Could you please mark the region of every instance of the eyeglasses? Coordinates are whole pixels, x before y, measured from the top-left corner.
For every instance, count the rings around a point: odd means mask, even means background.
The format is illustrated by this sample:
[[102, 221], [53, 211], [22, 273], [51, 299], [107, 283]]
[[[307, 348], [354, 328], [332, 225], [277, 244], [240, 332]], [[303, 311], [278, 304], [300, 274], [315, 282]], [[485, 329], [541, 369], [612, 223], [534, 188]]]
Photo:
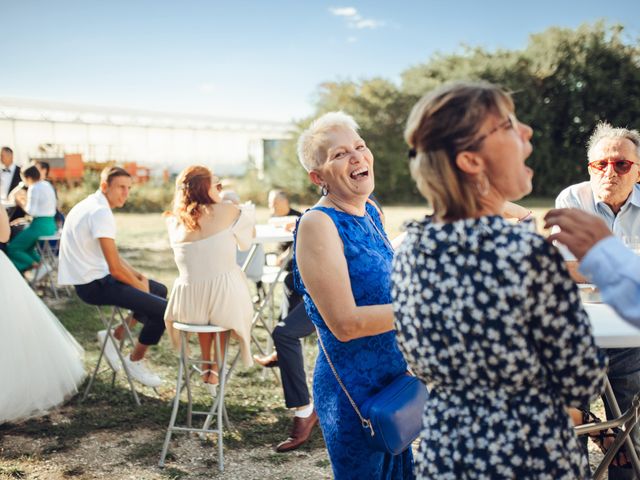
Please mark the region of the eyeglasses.
[[477, 139], [468, 147], [468, 150], [477, 150], [480, 146], [483, 141], [490, 136], [500, 130], [504, 130], [515, 129], [518, 123], [517, 119], [513, 113], [510, 113], [505, 120]]
[[216, 184], [216, 188], [218, 192], [221, 192], [223, 189], [223, 187], [221, 183], [217, 183], [219, 184]]
[[608, 165], [612, 165], [615, 172], [619, 175], [624, 175], [628, 173], [631, 169], [632, 165], [638, 164], [629, 160], [624, 159], [620, 159], [610, 160], [602, 159], [604, 160], [598, 160], [588, 163], [588, 167], [601, 173], [605, 173], [608, 167]]

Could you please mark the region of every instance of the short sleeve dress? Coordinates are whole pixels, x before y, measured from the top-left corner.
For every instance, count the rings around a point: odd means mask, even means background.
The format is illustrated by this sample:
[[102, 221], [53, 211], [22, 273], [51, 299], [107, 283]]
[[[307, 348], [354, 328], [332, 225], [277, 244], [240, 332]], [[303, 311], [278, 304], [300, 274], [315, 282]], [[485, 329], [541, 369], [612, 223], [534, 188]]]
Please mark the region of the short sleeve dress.
[[429, 217], [409, 225], [407, 236], [396, 254], [392, 277], [392, 294], [400, 347], [411, 368], [431, 388], [423, 418], [423, 429], [416, 461], [418, 477], [432, 479], [527, 479], [572, 480], [589, 478], [589, 466], [576, 437], [565, 407], [586, 405], [602, 391], [605, 377], [606, 357], [595, 345], [588, 318], [580, 302], [578, 292], [555, 248], [523, 224], [514, 225], [496, 215], [445, 223], [433, 223]]
[[241, 359], [246, 367], [251, 365], [250, 341], [253, 304], [245, 275], [236, 262], [236, 248], [248, 249], [251, 245], [255, 223], [255, 218], [252, 210], [242, 209], [239, 217], [232, 226], [213, 235], [196, 241], [186, 242], [171, 242], [171, 231], [173, 227], [170, 225], [170, 240], [179, 274], [173, 286], [165, 313], [165, 321], [169, 335], [175, 347], [179, 346], [179, 335], [172, 325], [174, 321], [191, 324], [214, 325], [231, 329], [240, 344]]

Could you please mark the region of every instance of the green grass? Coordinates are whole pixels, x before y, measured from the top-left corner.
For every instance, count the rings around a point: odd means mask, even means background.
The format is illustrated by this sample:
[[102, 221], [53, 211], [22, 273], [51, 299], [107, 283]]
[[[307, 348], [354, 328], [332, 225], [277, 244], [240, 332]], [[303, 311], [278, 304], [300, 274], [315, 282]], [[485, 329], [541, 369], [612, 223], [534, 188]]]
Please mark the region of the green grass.
[[[136, 385], [144, 407], [134, 408], [131, 393], [122, 374], [117, 375], [115, 386], [111, 386], [111, 373], [106, 369], [99, 375], [87, 400], [81, 404], [77, 395], [63, 409], [64, 423], [49, 415], [14, 425], [8, 424], [0, 426], [0, 438], [7, 436], [24, 436], [41, 442], [33, 453], [33, 458], [53, 461], [77, 447], [90, 435], [100, 432], [111, 432], [124, 438], [119, 445], [127, 448], [124, 460], [135, 465], [153, 467], [158, 459], [171, 412], [177, 368], [177, 357], [165, 335], [158, 346], [150, 349], [147, 357], [151, 365], [165, 380], [157, 395], [150, 389]], [[285, 409], [281, 387], [272, 374], [255, 366], [248, 369], [236, 368], [227, 391], [226, 404], [233, 429], [225, 432], [225, 451], [258, 447], [272, 447], [287, 437], [292, 415]], [[117, 214], [118, 234], [117, 242], [123, 255], [130, 263], [150, 277], [162, 282], [170, 288], [177, 273], [162, 217], [155, 214]], [[85, 362], [88, 373], [92, 371], [99, 353], [95, 332], [102, 328], [96, 308], [85, 304], [74, 296], [52, 306], [52, 311], [85, 349]], [[18, 449], [13, 449], [5, 441], [0, 460], [0, 478], [23, 478], [32, 460]], [[194, 410], [209, 410], [211, 401], [209, 394], [194, 375]], [[170, 447], [166, 467], [162, 472], [162, 478], [189, 478], [189, 473], [170, 465], [174, 457]], [[64, 465], [64, 477], [81, 477], [92, 474], [85, 465]], [[131, 431], [146, 429], [155, 433], [151, 441], [140, 443], [125, 438]], [[316, 433], [311, 441], [303, 447], [303, 451], [325, 450], [321, 434]], [[288, 460], [274, 454], [259, 460], [266, 465], [277, 465]], [[307, 346], [306, 351], [306, 365], [313, 366], [316, 346]], [[257, 336], [264, 341], [268, 337], [265, 329], [256, 328]], [[186, 409], [181, 409], [178, 422], [186, 422]], [[259, 209], [258, 218], [267, 219], [268, 213], [266, 209]], [[195, 338], [191, 338], [193, 352], [199, 351]], [[172, 446], [185, 434], [175, 434]], [[230, 359], [238, 348], [232, 342]], [[14, 467], [9, 461], [18, 462]], [[213, 443], [208, 440], [209, 450]]]
[[[57, 463], [97, 432], [106, 432], [122, 439], [116, 445], [126, 450], [123, 461], [148, 469], [165, 478], [189, 478], [189, 473], [171, 463], [175, 460], [170, 446], [166, 468], [159, 473], [155, 469], [170, 415], [177, 368], [177, 357], [165, 335], [158, 346], [150, 349], [148, 356], [151, 365], [165, 380], [157, 395], [150, 389], [138, 386], [143, 408], [135, 408], [128, 386], [121, 373], [112, 387], [110, 371], [100, 373], [88, 399], [80, 404], [78, 395], [61, 409], [64, 421], [55, 416], [46, 416], [16, 424], [0, 425], [0, 478], [32, 478], [28, 468], [43, 461]], [[255, 366], [248, 369], [236, 368], [227, 391], [226, 404], [233, 429], [225, 432], [225, 452], [266, 447], [270, 449], [285, 438], [290, 428], [291, 416], [284, 406], [282, 390], [272, 374]], [[157, 214], [117, 214], [118, 234], [117, 242], [123, 254], [134, 266], [170, 288], [177, 273], [162, 217]], [[51, 309], [85, 349], [85, 361], [88, 372], [94, 367], [99, 351], [95, 336], [102, 327], [96, 308], [83, 303], [74, 296], [57, 304]], [[385, 208], [387, 230], [392, 237], [399, 233], [403, 223], [410, 219], [419, 218], [429, 212], [426, 206], [392, 206]], [[296, 457], [265, 453], [255, 453], [255, 461], [267, 470], [286, 464]], [[92, 478], [91, 466], [74, 462], [62, 466], [64, 477]], [[211, 398], [194, 376], [194, 410], [208, 410]], [[316, 350], [314, 335], [306, 339], [305, 355], [310, 385]], [[311, 440], [299, 450], [303, 453], [325, 451], [324, 443], [320, 431], [316, 430]], [[539, 218], [553, 203], [546, 200], [532, 200], [531, 207]], [[26, 450], [7, 441], [11, 436], [28, 437], [34, 446]], [[153, 432], [151, 439], [140, 442], [128, 436], [134, 430]], [[331, 470], [326, 456], [315, 462], [315, 467]], [[268, 217], [267, 209], [257, 208], [258, 221], [264, 222]], [[256, 334], [264, 342], [268, 332], [257, 327]], [[199, 352], [193, 337], [192, 352]], [[178, 421], [185, 422], [184, 408]], [[231, 357], [237, 348], [232, 343]], [[184, 434], [176, 434], [174, 438], [178, 439]], [[214, 443], [207, 441], [208, 449]]]

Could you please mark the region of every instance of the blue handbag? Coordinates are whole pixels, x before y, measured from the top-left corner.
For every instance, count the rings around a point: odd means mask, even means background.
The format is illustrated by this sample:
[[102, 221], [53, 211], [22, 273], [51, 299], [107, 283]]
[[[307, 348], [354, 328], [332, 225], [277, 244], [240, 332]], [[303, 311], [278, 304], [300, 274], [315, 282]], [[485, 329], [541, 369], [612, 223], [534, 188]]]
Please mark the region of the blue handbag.
[[428, 393], [424, 384], [413, 375], [403, 374], [395, 378], [392, 382], [366, 401], [358, 408], [342, 382], [326, 351], [319, 332], [318, 338], [324, 354], [335, 377], [359, 418], [362, 426], [366, 430], [365, 437], [373, 449], [394, 455], [398, 455], [408, 448], [413, 441], [418, 437], [422, 428], [422, 415]]

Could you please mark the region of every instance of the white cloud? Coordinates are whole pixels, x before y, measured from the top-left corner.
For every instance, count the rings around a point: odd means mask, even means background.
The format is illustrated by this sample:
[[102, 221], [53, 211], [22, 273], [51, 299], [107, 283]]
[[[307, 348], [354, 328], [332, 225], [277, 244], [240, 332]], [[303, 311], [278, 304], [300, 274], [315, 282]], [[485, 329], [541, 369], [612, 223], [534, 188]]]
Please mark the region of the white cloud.
[[350, 17], [358, 15], [357, 14], [357, 10], [353, 7], [340, 7], [336, 8], [330, 8], [329, 10], [333, 15], [340, 16]]
[[347, 42], [349, 43], [353, 43], [357, 42], [357, 37], [353, 36], [349, 36], [348, 38], [347, 36]]
[[384, 26], [384, 22], [372, 19], [359, 19], [349, 25], [354, 28], [359, 29], [369, 28], [374, 29]]
[[343, 17], [349, 28], [358, 29], [375, 29], [384, 26], [385, 22], [369, 18], [362, 17], [354, 7], [338, 7], [329, 9], [330, 13], [336, 16]]

